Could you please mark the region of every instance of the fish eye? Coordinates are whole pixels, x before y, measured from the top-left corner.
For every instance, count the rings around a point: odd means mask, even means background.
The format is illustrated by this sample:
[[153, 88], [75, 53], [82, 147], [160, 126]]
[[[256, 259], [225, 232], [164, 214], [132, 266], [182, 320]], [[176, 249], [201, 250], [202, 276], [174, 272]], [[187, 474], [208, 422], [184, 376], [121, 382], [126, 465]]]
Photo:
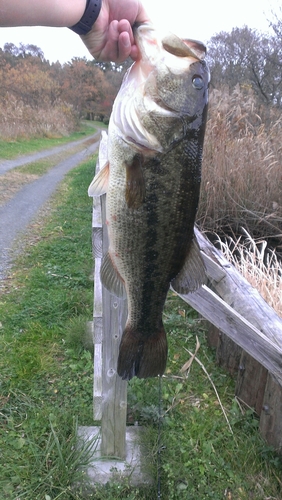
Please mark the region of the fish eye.
[[195, 75], [192, 80], [192, 84], [195, 89], [200, 90], [203, 88], [204, 84], [202, 77], [198, 75]]

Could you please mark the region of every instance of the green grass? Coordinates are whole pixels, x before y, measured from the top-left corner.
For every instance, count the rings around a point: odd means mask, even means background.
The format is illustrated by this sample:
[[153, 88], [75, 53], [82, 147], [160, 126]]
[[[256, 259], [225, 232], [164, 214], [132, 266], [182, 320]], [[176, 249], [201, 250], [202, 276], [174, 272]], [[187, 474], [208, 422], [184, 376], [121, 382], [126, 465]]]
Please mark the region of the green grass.
[[4, 498], [13, 499], [17, 497], [33, 500], [45, 498], [45, 494], [54, 499], [60, 494], [60, 498], [69, 498], [69, 486], [75, 476], [73, 461], [76, 423], [87, 425], [92, 423], [92, 393], [93, 383], [92, 354], [84, 348], [82, 341], [73, 341], [79, 336], [83, 340], [86, 322], [92, 318], [92, 298], [93, 282], [90, 278], [92, 273], [91, 220], [92, 203], [87, 194], [87, 187], [93, 175], [93, 161], [73, 171], [67, 178], [56, 199], [57, 208], [53, 212], [51, 218], [41, 230], [41, 241], [35, 246], [26, 247], [26, 254], [18, 261], [11, 286], [0, 298], [0, 374], [1, 392], [0, 427], [1, 433], [0, 490]]
[[76, 153], [86, 147], [84, 144], [72, 147], [66, 151], [59, 153], [57, 153], [49, 157], [30, 163], [24, 165], [13, 169], [13, 172], [17, 172], [21, 174], [31, 174], [40, 176], [44, 174], [51, 168], [58, 164], [60, 162], [66, 159], [66, 157], [70, 156]]
[[[24, 138], [20, 139], [7, 141], [8, 140], [0, 140], [0, 159], [11, 159], [15, 157], [58, 146], [65, 144], [69, 142], [77, 140], [82, 139], [88, 135], [94, 134], [96, 129], [84, 122], [81, 126], [79, 130], [68, 136], [49, 138], [38, 138], [28, 139]], [[101, 126], [97, 123], [99, 122], [95, 122], [97, 127]]]
[[[87, 349], [87, 340], [84, 333], [86, 321], [91, 320], [93, 296], [91, 226], [92, 203], [86, 193], [93, 174], [93, 160], [74, 170], [67, 176], [54, 200], [51, 215], [41, 221], [36, 239], [27, 237], [27, 245], [24, 253], [14, 266], [10, 281], [0, 299], [0, 498], [4, 500], [81, 500], [87, 497], [84, 493], [71, 487], [82, 479], [78, 467], [89, 460], [89, 448], [75, 449], [77, 438], [77, 425], [93, 425], [92, 415], [93, 367], [92, 352]], [[207, 347], [204, 325], [193, 311], [170, 292], [165, 308], [164, 316], [169, 342], [169, 360], [166, 375], [162, 380], [161, 395], [161, 433], [160, 472], [162, 500], [200, 500], [204, 499], [261, 500], [272, 499], [281, 500], [281, 460], [263, 441], [259, 435], [257, 419], [251, 410], [242, 412], [234, 398], [235, 381], [216, 365], [214, 352]], [[146, 447], [146, 463], [154, 481], [151, 489], [131, 487], [128, 481], [114, 482], [88, 495], [92, 500], [151, 500], [157, 498], [159, 379], [133, 380], [129, 383], [128, 398], [130, 421], [138, 421], [145, 429], [143, 440]], [[194, 360], [187, 379], [179, 370], [190, 357], [188, 351], [194, 352], [197, 334], [201, 344], [197, 355], [215, 384], [232, 429], [231, 433], [211, 383], [199, 364]]]

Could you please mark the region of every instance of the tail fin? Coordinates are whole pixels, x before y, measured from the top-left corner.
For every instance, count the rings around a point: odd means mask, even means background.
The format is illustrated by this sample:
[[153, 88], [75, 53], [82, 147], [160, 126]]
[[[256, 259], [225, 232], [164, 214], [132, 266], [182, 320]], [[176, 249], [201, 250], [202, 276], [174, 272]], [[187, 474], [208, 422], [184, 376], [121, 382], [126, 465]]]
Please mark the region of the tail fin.
[[118, 375], [124, 380], [129, 380], [135, 376], [142, 378], [155, 377], [164, 373], [166, 367], [167, 353], [167, 345], [166, 334], [162, 323], [159, 331], [152, 335], [145, 338], [135, 331], [129, 326], [126, 327], [121, 340], [118, 361]]

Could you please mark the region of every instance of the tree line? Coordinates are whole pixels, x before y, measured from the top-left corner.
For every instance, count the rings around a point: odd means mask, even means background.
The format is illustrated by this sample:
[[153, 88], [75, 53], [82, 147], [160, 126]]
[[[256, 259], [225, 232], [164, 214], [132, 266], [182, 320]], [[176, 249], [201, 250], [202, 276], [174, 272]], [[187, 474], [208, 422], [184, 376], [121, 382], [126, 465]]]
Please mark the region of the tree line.
[[[33, 110], [67, 109], [69, 114], [90, 119], [98, 118], [107, 120], [110, 115], [113, 102], [121, 83], [124, 72], [130, 66], [130, 61], [120, 64], [95, 62], [82, 58], [74, 58], [68, 63], [51, 63], [45, 59], [43, 51], [39, 47], [32, 45], [6, 43], [0, 51], [0, 117], [19, 116], [13, 110], [26, 107], [31, 117]], [[276, 14], [271, 24], [273, 34], [264, 34], [247, 27], [235, 28], [230, 32], [221, 32], [212, 37], [207, 45], [208, 51], [207, 59], [211, 73], [211, 89], [229, 88], [230, 92], [238, 85], [241, 92], [252, 92], [256, 97], [258, 106], [282, 108], [282, 11], [280, 16]]]
[[6, 43], [0, 51], [0, 105], [5, 106], [5, 102], [13, 99], [33, 109], [53, 107], [61, 103], [65, 103], [71, 106], [74, 112], [80, 117], [92, 118], [97, 115], [101, 118], [110, 115], [113, 102], [121, 82], [125, 65], [108, 64], [104, 65], [90, 61], [85, 58], [74, 58], [66, 64], [52, 63], [45, 59], [43, 51], [38, 46], [21, 44], [17, 46], [11, 43]]

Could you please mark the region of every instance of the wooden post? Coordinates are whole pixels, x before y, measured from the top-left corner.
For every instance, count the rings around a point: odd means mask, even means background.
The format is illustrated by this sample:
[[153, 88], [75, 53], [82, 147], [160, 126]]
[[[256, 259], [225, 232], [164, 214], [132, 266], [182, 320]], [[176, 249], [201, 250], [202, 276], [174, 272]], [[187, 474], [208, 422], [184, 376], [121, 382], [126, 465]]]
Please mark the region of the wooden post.
[[93, 403], [94, 401], [94, 420], [97, 421], [101, 420], [102, 416], [102, 347], [103, 326], [102, 323], [103, 314], [102, 303], [102, 288], [100, 278], [100, 271], [102, 256], [102, 223], [100, 203], [100, 198], [93, 198], [92, 238], [93, 244], [93, 255], [95, 260], [94, 277], [94, 305], [93, 316], [94, 366]]
[[[102, 364], [102, 420], [101, 427], [102, 431], [101, 456], [110, 456], [125, 459], [126, 453], [126, 421], [127, 399], [127, 382], [122, 380], [117, 373], [117, 361], [121, 336], [124, 329], [127, 313], [127, 302], [112, 295], [102, 286], [103, 306], [103, 341]], [[108, 236], [107, 231], [105, 209], [106, 195], [101, 198], [103, 233], [103, 255], [108, 251]]]
[[[121, 380], [116, 371], [119, 346], [127, 315], [127, 302], [112, 295], [102, 286], [100, 278], [100, 271], [102, 259], [108, 249], [108, 239], [105, 210], [106, 194], [99, 198], [93, 197], [93, 217], [92, 221], [93, 231], [93, 252], [95, 259], [94, 282], [94, 310], [93, 319], [94, 341], [94, 420], [101, 420], [101, 456], [108, 457], [115, 457], [123, 460], [126, 455], [126, 421], [127, 399], [127, 382]], [[104, 141], [103, 136], [100, 144], [99, 157], [96, 166], [96, 173], [103, 167], [107, 153], [106, 149], [107, 145], [104, 135]]]
[[238, 373], [235, 392], [236, 396], [249, 406], [253, 408], [258, 416], [260, 416], [262, 408], [265, 389], [268, 372], [262, 365], [251, 356], [244, 351], [243, 351], [241, 356]]
[[276, 382], [269, 373], [268, 376], [265, 392], [260, 421], [260, 431], [265, 440], [272, 446], [275, 448], [278, 453], [282, 453], [282, 386]]
[[220, 332], [218, 342], [216, 356], [217, 363], [223, 368], [224, 368], [233, 376], [237, 374], [242, 350], [238, 345], [225, 334], [222, 332]]

